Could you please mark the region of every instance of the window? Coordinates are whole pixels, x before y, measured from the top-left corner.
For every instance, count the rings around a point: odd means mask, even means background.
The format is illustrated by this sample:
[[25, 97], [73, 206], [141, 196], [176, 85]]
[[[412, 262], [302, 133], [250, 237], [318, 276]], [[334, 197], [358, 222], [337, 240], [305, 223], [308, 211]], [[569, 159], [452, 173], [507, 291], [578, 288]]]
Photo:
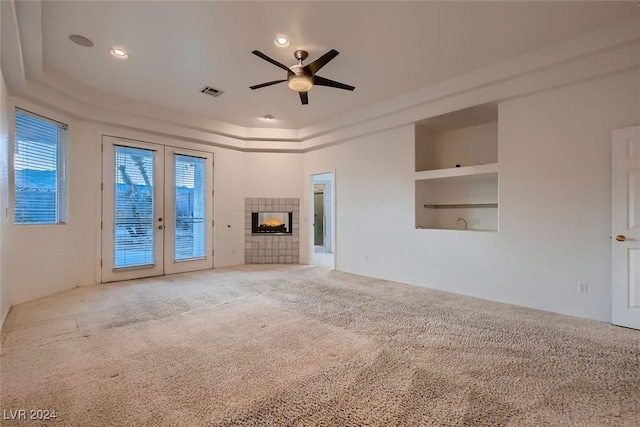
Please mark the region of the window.
[[64, 223], [66, 219], [67, 207], [66, 193], [67, 187], [65, 165], [67, 130], [66, 125], [16, 108], [15, 119], [14, 160], [15, 195], [14, 202], [15, 224], [49, 224]]
[[197, 157], [175, 154], [175, 213], [176, 217], [175, 236], [175, 261], [202, 259], [206, 258], [206, 228], [205, 224], [206, 212], [206, 184], [205, 159]]

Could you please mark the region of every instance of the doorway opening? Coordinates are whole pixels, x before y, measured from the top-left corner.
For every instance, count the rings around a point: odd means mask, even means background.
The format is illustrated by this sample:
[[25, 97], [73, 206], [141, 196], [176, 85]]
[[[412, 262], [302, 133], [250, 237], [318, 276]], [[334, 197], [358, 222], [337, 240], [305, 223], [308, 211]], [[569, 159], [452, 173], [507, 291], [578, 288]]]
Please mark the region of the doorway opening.
[[331, 268], [335, 268], [335, 253], [334, 249], [335, 245], [335, 177], [333, 172], [311, 175], [312, 226], [312, 230], [310, 253], [310, 263], [314, 265], [319, 265]]

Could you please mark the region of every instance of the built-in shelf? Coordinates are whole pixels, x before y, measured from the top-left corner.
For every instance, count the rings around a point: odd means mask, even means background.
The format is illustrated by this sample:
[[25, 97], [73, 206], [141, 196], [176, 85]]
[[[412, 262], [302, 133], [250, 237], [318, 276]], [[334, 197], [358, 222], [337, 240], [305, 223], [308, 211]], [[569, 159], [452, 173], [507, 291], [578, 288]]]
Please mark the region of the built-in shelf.
[[495, 233], [498, 231], [495, 229], [472, 229], [456, 228], [442, 227], [444, 228], [432, 227], [423, 227], [417, 226], [416, 229], [421, 231], [424, 230], [432, 230], [455, 231], [459, 231], [467, 233], [471, 232], [471, 233], [475, 232], [476, 233]]
[[478, 175], [498, 172], [498, 163], [489, 163], [491, 164], [476, 165], [470, 166], [431, 170], [416, 172], [415, 175], [415, 180], [435, 179], [455, 177]]
[[497, 208], [499, 203], [477, 203], [475, 204], [425, 204], [423, 208], [432, 209], [459, 209], [480, 208]]
[[429, 118], [416, 123], [415, 134], [415, 170], [414, 174], [415, 202], [415, 225], [417, 229], [459, 230], [464, 226], [464, 231], [498, 231], [499, 223], [498, 111], [497, 105], [487, 104], [445, 114], [441, 116]]

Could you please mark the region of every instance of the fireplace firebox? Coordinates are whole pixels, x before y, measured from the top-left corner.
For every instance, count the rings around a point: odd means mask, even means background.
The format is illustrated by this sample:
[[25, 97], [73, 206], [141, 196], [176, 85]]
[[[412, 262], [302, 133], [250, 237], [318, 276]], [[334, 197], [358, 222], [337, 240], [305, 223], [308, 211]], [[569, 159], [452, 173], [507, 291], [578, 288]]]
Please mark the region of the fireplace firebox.
[[292, 235], [293, 212], [252, 212], [252, 235], [262, 235], [266, 234], [273, 235]]

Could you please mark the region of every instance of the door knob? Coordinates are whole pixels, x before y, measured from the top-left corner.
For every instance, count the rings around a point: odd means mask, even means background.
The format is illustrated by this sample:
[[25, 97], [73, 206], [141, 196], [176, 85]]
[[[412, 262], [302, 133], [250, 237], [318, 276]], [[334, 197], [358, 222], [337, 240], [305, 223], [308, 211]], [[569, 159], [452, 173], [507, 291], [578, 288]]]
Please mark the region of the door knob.
[[163, 228], [162, 224], [161, 226], [160, 224], [158, 227], [159, 230], [162, 230]]
[[161, 218], [158, 218], [158, 221], [161, 222], [163, 221], [163, 218], [159, 217]]
[[615, 238], [617, 241], [622, 242], [626, 241], [626, 236], [622, 235], [617, 235]]

